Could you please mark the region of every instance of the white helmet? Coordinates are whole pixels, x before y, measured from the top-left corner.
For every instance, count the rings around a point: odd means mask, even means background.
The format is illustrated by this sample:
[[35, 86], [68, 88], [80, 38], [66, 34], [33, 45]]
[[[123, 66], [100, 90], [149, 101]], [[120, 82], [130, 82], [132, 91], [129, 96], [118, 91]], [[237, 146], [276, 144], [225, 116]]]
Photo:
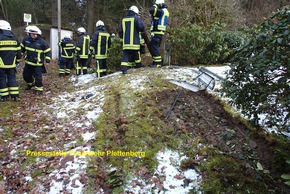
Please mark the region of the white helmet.
[[71, 38], [71, 34], [69, 33], [65, 33], [64, 38]]
[[156, 4], [164, 4], [166, 2], [163, 0], [156, 0], [155, 3]]
[[30, 26], [28, 30], [28, 33], [36, 34], [41, 35], [42, 33], [40, 29], [36, 26]]
[[11, 30], [11, 26], [10, 23], [4, 20], [0, 20], [0, 29], [5, 30]]
[[30, 28], [32, 27], [30, 26], [26, 26], [25, 31], [27, 33], [28, 33]]
[[104, 26], [104, 22], [100, 20], [98, 22], [97, 20], [96, 27], [100, 26]]
[[26, 26], [25, 31], [27, 33], [29, 33], [29, 31], [32, 27], [32, 29], [38, 26], [28, 25], [30, 26]]
[[132, 6], [128, 9], [134, 12], [137, 14], [139, 14], [139, 9], [134, 5]]
[[78, 28], [77, 32], [80, 33], [85, 33], [86, 31], [83, 27], [79, 27], [81, 28]]

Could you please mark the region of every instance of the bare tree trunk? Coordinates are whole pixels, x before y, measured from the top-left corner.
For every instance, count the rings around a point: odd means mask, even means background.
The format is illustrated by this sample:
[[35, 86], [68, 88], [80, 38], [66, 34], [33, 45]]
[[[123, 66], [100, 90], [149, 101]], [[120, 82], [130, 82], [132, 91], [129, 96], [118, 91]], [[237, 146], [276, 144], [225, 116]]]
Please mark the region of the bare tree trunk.
[[93, 0], [87, 0], [87, 6], [88, 20], [87, 22], [88, 26], [87, 27], [87, 31], [90, 36], [92, 36], [92, 35], [94, 31], [94, 7], [95, 1]]
[[36, 24], [38, 24], [38, 20], [37, 15], [34, 8], [33, 9], [33, 13], [34, 19]]
[[5, 10], [2, 0], [0, 0], [1, 8], [3, 15], [6, 20], [8, 20], [8, 17], [7, 10]]
[[52, 6], [53, 6], [52, 11], [53, 9], [53, 13], [51, 18], [52, 26], [56, 27], [57, 25], [58, 27], [58, 0], [54, 0]]

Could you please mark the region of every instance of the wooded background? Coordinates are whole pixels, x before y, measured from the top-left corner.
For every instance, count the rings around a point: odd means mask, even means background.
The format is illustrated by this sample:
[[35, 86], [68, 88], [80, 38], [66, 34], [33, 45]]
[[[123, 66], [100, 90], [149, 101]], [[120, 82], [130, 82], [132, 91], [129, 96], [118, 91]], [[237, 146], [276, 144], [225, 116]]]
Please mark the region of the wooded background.
[[[169, 28], [176, 28], [192, 24], [199, 24], [208, 25], [217, 22], [226, 24], [227, 28], [234, 30], [246, 26], [251, 26], [259, 23], [265, 17], [277, 9], [290, 4], [290, 0], [177, 0], [166, 0], [170, 14]], [[156, 0], [124, 0], [120, 1], [112, 0], [61, 0], [61, 20], [62, 26], [71, 29], [75, 31], [78, 27], [82, 26], [86, 28], [90, 36], [95, 29], [95, 24], [97, 20], [103, 20], [109, 33], [116, 33], [121, 19], [126, 13], [126, 10], [132, 5], [136, 5], [140, 10], [142, 19], [146, 25], [148, 30], [150, 25], [150, 17], [148, 9]], [[20, 36], [24, 35], [24, 29], [26, 24], [23, 20], [23, 14], [27, 13], [32, 15], [32, 24], [51, 24], [57, 27], [57, 4], [58, 0], [0, 0], [0, 19], [4, 19], [10, 22], [13, 28], [14, 33]]]

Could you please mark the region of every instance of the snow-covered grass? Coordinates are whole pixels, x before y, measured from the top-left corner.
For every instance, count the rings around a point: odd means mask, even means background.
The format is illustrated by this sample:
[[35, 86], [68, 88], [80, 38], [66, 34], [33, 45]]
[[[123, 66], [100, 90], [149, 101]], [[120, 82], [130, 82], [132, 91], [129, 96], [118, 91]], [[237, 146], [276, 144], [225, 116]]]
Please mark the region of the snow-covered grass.
[[[92, 148], [89, 142], [95, 139], [98, 134], [98, 131], [92, 131], [93, 127], [93, 123], [103, 112], [103, 107], [106, 100], [106, 92], [107, 87], [121, 77], [126, 78], [126, 86], [120, 84], [119, 87], [128, 87], [136, 92], [146, 90], [151, 83], [152, 74], [148, 75], [148, 71], [142, 71], [142, 73], [129, 74], [123, 75], [119, 72], [97, 79], [94, 74], [82, 75], [77, 77], [73, 77], [69, 80], [74, 84], [75, 90], [70, 92], [65, 92], [54, 98], [51, 104], [47, 105], [44, 110], [48, 109], [55, 115], [57, 120], [62, 121], [57, 123], [57, 128], [64, 130], [66, 129], [70, 140], [62, 147], [69, 155], [60, 159], [59, 164], [60, 168], [53, 171], [47, 176], [51, 178], [50, 187], [50, 194], [57, 193], [64, 191], [75, 194], [83, 192], [85, 185], [81, 182], [82, 178], [86, 173], [86, 169], [88, 165], [87, 157], [73, 155], [68, 153], [92, 152]], [[192, 169], [183, 171], [180, 166], [181, 161], [187, 158], [175, 150], [164, 149], [159, 151], [155, 157], [157, 164], [155, 168], [153, 176], [146, 180], [134, 175], [124, 183], [123, 188], [130, 193], [162, 193], [167, 194], [171, 193], [184, 194], [192, 190], [199, 192], [199, 188], [202, 178], [196, 171]], [[198, 86], [198, 80], [194, 79], [199, 75], [198, 69], [192, 68], [169, 68], [157, 69], [154, 76], [168, 80], [175, 80], [179, 82], [184, 82]], [[229, 70], [229, 66], [219, 66], [215, 67], [205, 67], [209, 70], [220, 76], [225, 78], [225, 73]], [[216, 78], [215, 90], [207, 90], [215, 95], [220, 96], [218, 90], [221, 86], [220, 81]], [[84, 142], [82, 146], [75, 147], [78, 141]], [[30, 176], [27, 176], [27, 181], [32, 181]], [[129, 105], [134, 107], [134, 104]], [[77, 129], [77, 131], [71, 129]]]
[[[102, 111], [102, 107], [105, 100], [105, 92], [106, 85], [102, 83], [95, 84], [91, 84], [96, 78], [94, 74], [89, 74], [71, 78], [71, 82], [74, 83], [76, 90], [71, 92], [65, 92], [52, 100], [54, 103], [49, 105], [48, 108], [55, 111], [54, 113], [59, 120], [65, 120], [62, 125], [58, 126], [60, 128], [66, 128], [66, 125], [82, 128], [86, 127], [90, 129], [94, 120], [96, 120]], [[180, 163], [186, 156], [181, 157], [178, 152], [171, 150], [159, 151], [156, 158], [159, 163], [151, 180], [151, 184], [146, 184], [145, 179], [142, 184], [132, 184], [134, 178], [128, 181], [124, 187], [129, 191], [136, 193], [143, 193], [149, 191], [165, 193], [188, 193], [189, 190], [194, 188], [198, 189], [198, 184], [200, 177], [197, 172], [193, 170], [183, 171], [180, 168]], [[49, 175], [52, 179], [50, 186], [50, 193], [59, 193], [64, 190], [74, 193], [81, 193], [84, 185], [79, 181], [82, 174], [84, 174], [87, 166], [87, 161], [85, 156], [70, 156], [70, 158], [64, 157], [60, 162], [61, 168], [50, 173]], [[184, 80], [190, 81], [197, 74], [191, 69], [187, 69], [181, 68], [179, 69], [169, 69], [159, 70], [158, 74], [165, 74], [167, 79]], [[129, 74], [125, 76], [128, 80], [128, 87], [138, 91], [146, 90], [146, 84], [150, 84], [150, 78], [145, 74], [141, 75]], [[84, 130], [81, 136], [84, 142], [88, 142], [95, 137], [98, 133]], [[89, 144], [84, 144], [88, 146], [78, 147], [67, 151], [68, 154], [72, 151], [80, 152], [91, 151]], [[154, 182], [157, 176], [165, 178], [161, 181], [165, 188], [159, 187]], [[64, 146], [66, 149], [71, 147], [76, 143], [77, 139], [72, 138], [71, 142], [67, 142]], [[117, 78], [122, 75], [118, 72], [100, 79], [109, 79], [113, 77]], [[188, 183], [186, 186], [185, 179]]]
[[[66, 125], [82, 128], [85, 127], [91, 127], [94, 120], [96, 120], [102, 111], [102, 107], [105, 99], [105, 84], [91, 84], [96, 78], [94, 74], [89, 74], [71, 78], [71, 82], [74, 83], [76, 90], [72, 92], [65, 92], [53, 99], [54, 104], [47, 106], [57, 114], [57, 119], [62, 119], [66, 121], [58, 128], [66, 128]], [[194, 189], [198, 190], [198, 183], [200, 180], [200, 175], [194, 170], [181, 171], [180, 167], [180, 163], [186, 156], [181, 157], [177, 151], [171, 150], [159, 151], [156, 157], [158, 165], [155, 170], [154, 176], [151, 179], [151, 184], [146, 184], [145, 180], [138, 180], [140, 184], [131, 184], [137, 179], [128, 180], [124, 187], [129, 191], [135, 193], [142, 193], [152, 191], [162, 193], [188, 193], [189, 189]], [[64, 190], [74, 193], [81, 193], [82, 189], [84, 185], [79, 181], [81, 174], [85, 173], [87, 165], [86, 157], [75, 156], [71, 156], [68, 161], [65, 157], [60, 162], [61, 168], [50, 173], [49, 176], [53, 179], [50, 185], [50, 193], [58, 193]], [[192, 78], [197, 76], [197, 70], [187, 68], [169, 69], [159, 70], [157, 74], [163, 74], [166, 79], [172, 79], [180, 81], [185, 81], [192, 84], [197, 81]], [[150, 83], [150, 78], [145, 74], [141, 75], [130, 74], [126, 76], [130, 88], [141, 91], [146, 89], [146, 84]], [[94, 139], [97, 133], [83, 130], [81, 136], [84, 142]], [[74, 151], [78, 152], [87, 151], [92, 151], [88, 143], [88, 146], [78, 147], [67, 152]], [[104, 79], [103, 80], [121, 76], [120, 71], [100, 79]], [[65, 148], [69, 148], [76, 143], [77, 139], [73, 139], [66, 143]], [[164, 177], [162, 181], [163, 187], [158, 186], [157, 177]]]
[[[60, 128], [67, 128], [66, 125], [81, 129], [92, 128], [93, 121], [98, 118], [99, 114], [102, 112], [102, 108], [104, 101], [104, 86], [100, 85], [92, 86], [88, 84], [95, 79], [94, 74], [90, 74], [86, 75], [82, 75], [77, 77], [72, 77], [71, 80], [77, 89], [70, 93], [66, 92], [53, 99], [53, 103], [47, 107], [54, 110], [58, 120], [64, 119], [63, 125], [57, 126]], [[85, 173], [87, 165], [87, 160], [86, 156], [78, 156], [71, 153], [91, 152], [90, 146], [85, 146], [81, 147], [78, 147], [67, 151], [67, 156], [60, 160], [60, 165], [62, 168], [55, 170], [48, 175], [53, 178], [50, 184], [50, 194], [60, 193], [64, 190], [74, 194], [82, 193], [82, 189], [85, 185], [80, 182], [81, 176]], [[92, 132], [83, 130], [80, 136], [85, 143], [95, 138], [96, 132]], [[77, 137], [72, 134], [72, 141], [63, 146], [66, 150], [76, 144]]]
[[[81, 176], [81, 174], [85, 172], [87, 165], [86, 157], [84, 156], [79, 156], [75, 157], [71, 157], [64, 165], [61, 169], [55, 170], [51, 173], [50, 173], [49, 177], [54, 177], [51, 179], [53, 179], [50, 185], [50, 189], [49, 194], [53, 194], [60, 193], [64, 190], [71, 193], [75, 194], [79, 194], [82, 193], [82, 189], [85, 185], [80, 182]], [[76, 148], [72, 150], [69, 152], [73, 151], [77, 153], [81, 151], [88, 151], [88, 148]], [[65, 158], [61, 159], [65, 161]]]
[[151, 179], [151, 184], [146, 184], [146, 181], [141, 179], [137, 177], [132, 178], [128, 183], [127, 187], [125, 190], [126, 192], [135, 193], [158, 193], [162, 194], [166, 193], [171, 194], [169, 193], [176, 194], [183, 194], [188, 193], [193, 190], [198, 191], [199, 186], [201, 179], [201, 177], [195, 170], [191, 169], [184, 171], [180, 170], [180, 164], [182, 160], [186, 159], [186, 156], [181, 156], [177, 151], [173, 151], [168, 149], [164, 149], [166, 150], [161, 150], [157, 153], [156, 158], [158, 162], [158, 166], [156, 168], [153, 176]]

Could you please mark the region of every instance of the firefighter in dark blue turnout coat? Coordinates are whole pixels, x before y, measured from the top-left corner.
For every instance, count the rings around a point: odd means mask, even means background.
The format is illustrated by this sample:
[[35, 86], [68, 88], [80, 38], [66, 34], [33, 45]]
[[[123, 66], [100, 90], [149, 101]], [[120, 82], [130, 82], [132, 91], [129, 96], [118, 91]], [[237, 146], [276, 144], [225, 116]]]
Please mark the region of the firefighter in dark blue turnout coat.
[[11, 27], [9, 23], [8, 22], [4, 20], [0, 20], [0, 100], [3, 101], [7, 101], [10, 97], [16, 101], [18, 99], [19, 95], [19, 86], [16, 80], [16, 64], [19, 63], [21, 57], [20, 44], [17, 39], [15, 35], [11, 32]]
[[78, 39], [76, 44], [76, 58], [77, 62], [76, 69], [76, 74], [78, 75], [82, 74], [80, 73], [87, 74], [88, 72], [88, 64], [87, 64], [89, 56], [90, 48], [90, 39], [89, 35], [87, 35], [86, 31], [83, 27], [79, 27], [77, 31], [78, 35]]
[[164, 0], [156, 0], [154, 5], [148, 9], [152, 17], [151, 27], [150, 29], [152, 37], [150, 44], [151, 51], [152, 53], [153, 61], [152, 65], [149, 66], [151, 67], [161, 67], [162, 62], [162, 58], [160, 52], [160, 47], [164, 34], [166, 30], [166, 26], [168, 22], [169, 14], [167, 7]]
[[135, 6], [134, 5], [129, 8], [127, 16], [125, 16], [122, 20], [121, 24], [118, 31], [119, 35], [123, 40], [123, 55], [121, 65], [121, 70], [123, 74], [127, 73], [128, 68], [132, 67], [132, 62], [137, 68], [142, 66], [140, 56], [140, 39], [139, 34], [145, 32], [145, 28], [144, 24], [142, 20], [138, 15], [139, 13], [139, 9]]
[[111, 39], [110, 34], [106, 31], [105, 26], [103, 21], [99, 20], [96, 24], [96, 30], [93, 35], [92, 38], [90, 45], [90, 49], [96, 60], [96, 71], [97, 77], [101, 77], [106, 75], [106, 71], [107, 67], [106, 61], [108, 52], [108, 50], [111, 46]]
[[35, 94], [42, 94], [43, 92], [43, 88], [42, 77], [43, 73], [46, 73], [46, 70], [45, 65], [49, 65], [51, 58], [51, 50], [49, 46], [45, 40], [41, 38], [41, 30], [36, 26], [31, 26], [28, 31], [29, 35], [25, 38], [23, 40], [21, 44], [21, 51], [25, 61], [25, 66], [23, 72], [23, 78], [26, 82], [28, 84], [26, 88], [24, 89], [29, 90], [33, 87], [35, 88]]
[[64, 38], [60, 41], [58, 45], [59, 45], [61, 52], [59, 67], [59, 76], [62, 77], [66, 75], [70, 75], [71, 71], [72, 68], [73, 70], [74, 64], [74, 58], [76, 47], [76, 42], [71, 39], [71, 35], [68, 33], [67, 32], [64, 36]]

